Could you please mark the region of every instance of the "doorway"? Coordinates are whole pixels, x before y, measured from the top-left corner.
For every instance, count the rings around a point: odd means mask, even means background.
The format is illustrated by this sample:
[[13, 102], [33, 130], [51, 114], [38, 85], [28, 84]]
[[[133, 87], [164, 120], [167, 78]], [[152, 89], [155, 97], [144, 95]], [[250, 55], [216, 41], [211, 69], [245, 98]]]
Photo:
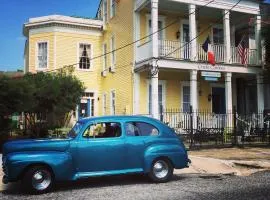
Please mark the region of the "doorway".
[[212, 112], [216, 114], [224, 114], [226, 113], [225, 96], [225, 88], [223, 87], [212, 87]]

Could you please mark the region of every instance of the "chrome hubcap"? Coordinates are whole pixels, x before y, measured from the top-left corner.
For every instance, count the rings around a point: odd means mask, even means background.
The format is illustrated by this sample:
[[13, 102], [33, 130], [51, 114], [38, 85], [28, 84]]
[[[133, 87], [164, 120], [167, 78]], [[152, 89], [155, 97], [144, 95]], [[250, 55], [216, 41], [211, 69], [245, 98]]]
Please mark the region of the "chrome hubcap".
[[160, 160], [156, 162], [153, 167], [153, 172], [156, 177], [160, 179], [161, 179], [167, 176], [168, 172], [169, 172], [169, 168], [167, 163], [165, 161], [161, 160]]
[[32, 185], [35, 189], [40, 191], [43, 190], [47, 189], [51, 183], [51, 177], [50, 172], [49, 172], [46, 170], [39, 170], [35, 172], [32, 177]]

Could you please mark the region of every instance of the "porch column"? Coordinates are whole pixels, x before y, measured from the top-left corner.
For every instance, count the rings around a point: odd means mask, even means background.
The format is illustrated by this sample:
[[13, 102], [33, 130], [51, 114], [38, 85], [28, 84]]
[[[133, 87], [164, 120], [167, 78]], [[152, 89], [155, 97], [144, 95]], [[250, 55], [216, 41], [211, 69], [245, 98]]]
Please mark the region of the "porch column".
[[258, 73], [256, 79], [257, 77], [257, 102], [258, 112], [263, 112], [264, 108], [264, 94], [263, 75], [259, 74]]
[[227, 10], [223, 10], [223, 15], [224, 15], [223, 19], [224, 33], [224, 37], [225, 53], [225, 62], [227, 63], [231, 63], [231, 45], [230, 28], [230, 12]]
[[[153, 59], [152, 63], [151, 76], [151, 94], [152, 92], [151, 101], [152, 105], [151, 109], [152, 113], [149, 114], [151, 114], [153, 118], [159, 119], [159, 115], [158, 96], [158, 68], [157, 63], [155, 59]], [[158, 46], [158, 0], [151, 0], [151, 19], [152, 33], [155, 33], [153, 34], [152, 35], [152, 52], [153, 58], [154, 58], [158, 58], [158, 51], [159, 53]]]
[[262, 54], [261, 39], [261, 16], [259, 15], [256, 16], [255, 32], [255, 40], [257, 52], [257, 64], [262, 64]]
[[197, 75], [197, 70], [191, 70], [190, 73], [190, 80], [191, 84], [190, 82], [191, 87], [190, 96], [190, 103], [194, 110], [197, 110], [198, 108], [198, 92]]
[[231, 113], [232, 111], [232, 73], [228, 72], [225, 75], [225, 89], [226, 105], [226, 113]]
[[[192, 105], [193, 111], [197, 112], [198, 108], [198, 92], [197, 75], [197, 70], [191, 70], [190, 73], [190, 103], [191, 107]], [[193, 117], [193, 128], [196, 129], [197, 127], [197, 114], [194, 114]]]
[[133, 93], [134, 97], [133, 98], [133, 113], [134, 115], [139, 114], [140, 114], [140, 74], [135, 72], [134, 73], [134, 79], [133, 88], [134, 86]]
[[196, 6], [192, 4], [189, 4], [189, 31], [190, 39], [189, 37], [190, 43], [190, 57], [191, 61], [196, 61], [197, 59], [197, 39], [195, 39], [197, 34], [196, 27]]

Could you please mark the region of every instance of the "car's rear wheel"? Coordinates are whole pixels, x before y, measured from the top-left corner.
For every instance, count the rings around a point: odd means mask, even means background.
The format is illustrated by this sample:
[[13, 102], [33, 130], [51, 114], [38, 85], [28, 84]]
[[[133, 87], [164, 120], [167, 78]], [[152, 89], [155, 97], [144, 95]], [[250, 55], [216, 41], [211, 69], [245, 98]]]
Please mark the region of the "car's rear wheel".
[[22, 180], [23, 187], [29, 192], [38, 194], [40, 193], [44, 193], [50, 191], [52, 187], [54, 181], [52, 172], [51, 171], [48, 167], [42, 166], [35, 166], [27, 170]]
[[152, 163], [151, 168], [149, 175], [150, 179], [155, 182], [161, 183], [164, 182], [168, 182], [172, 177], [174, 168], [173, 167], [171, 163], [168, 159], [160, 158], [158, 159], [157, 159]]

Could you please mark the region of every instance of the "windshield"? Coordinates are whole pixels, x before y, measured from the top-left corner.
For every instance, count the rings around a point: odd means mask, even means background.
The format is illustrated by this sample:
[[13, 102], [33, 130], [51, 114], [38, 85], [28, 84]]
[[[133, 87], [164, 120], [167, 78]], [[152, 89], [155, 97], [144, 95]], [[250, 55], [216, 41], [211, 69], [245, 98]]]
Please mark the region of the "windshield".
[[79, 122], [77, 122], [67, 135], [68, 137], [75, 138], [80, 132], [83, 126], [83, 124]]

